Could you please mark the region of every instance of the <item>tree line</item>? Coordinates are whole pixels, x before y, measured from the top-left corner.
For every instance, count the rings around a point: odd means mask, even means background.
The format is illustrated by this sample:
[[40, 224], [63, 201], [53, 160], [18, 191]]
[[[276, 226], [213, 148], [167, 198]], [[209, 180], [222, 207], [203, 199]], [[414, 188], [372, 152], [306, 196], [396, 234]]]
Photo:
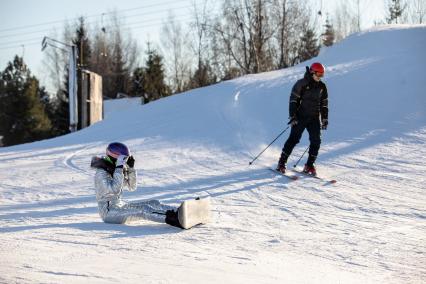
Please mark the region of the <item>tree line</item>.
[[[330, 46], [351, 33], [359, 30], [360, 15], [348, 6], [349, 2], [359, 5], [359, 1], [341, 1], [332, 17], [326, 15], [325, 25], [321, 26], [318, 18], [322, 11], [312, 11], [307, 1], [277, 0], [234, 0], [222, 1], [218, 10], [213, 9], [214, 0], [193, 1], [190, 23], [185, 26], [170, 12], [167, 21], [163, 23], [159, 43], [148, 42], [146, 47], [140, 47], [126, 26], [125, 19], [117, 12], [108, 13], [108, 17], [100, 22], [89, 22], [84, 17], [66, 24], [61, 34], [53, 33], [51, 37], [77, 46], [78, 68], [98, 73], [103, 79], [103, 95], [105, 99], [113, 99], [124, 94], [131, 97], [140, 97], [146, 103], [174, 94], [224, 81], [240, 76], [290, 67], [316, 56], [322, 46]], [[43, 64], [55, 92], [50, 94], [29, 71], [22, 58], [16, 56], [0, 74], [0, 133], [3, 145], [14, 145], [69, 133], [68, 86], [68, 54], [65, 49], [47, 48]], [[388, 13], [385, 22], [403, 22], [407, 6], [399, 0], [387, 0]]]

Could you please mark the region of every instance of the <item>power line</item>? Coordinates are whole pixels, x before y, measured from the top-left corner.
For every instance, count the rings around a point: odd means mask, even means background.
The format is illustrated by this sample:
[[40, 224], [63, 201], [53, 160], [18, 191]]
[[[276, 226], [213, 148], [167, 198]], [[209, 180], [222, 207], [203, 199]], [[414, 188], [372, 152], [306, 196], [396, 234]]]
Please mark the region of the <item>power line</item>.
[[[100, 16], [108, 14], [112, 14], [116, 12], [119, 13], [123, 12], [132, 11], [149, 8], [153, 7], [162, 6], [169, 4], [179, 2], [186, 1], [188, 0], [175, 0], [171, 1], [160, 3], [145, 6], [141, 6], [133, 8], [118, 10], [110, 12], [106, 12], [99, 14], [95, 14], [84, 17], [87, 18], [100, 17]], [[41, 26], [50, 25], [64, 22], [64, 20], [57, 20], [53, 21], [36, 24], [28, 25], [17, 27], [2, 29], [0, 29], [0, 33], [2, 33], [6, 31], [11, 31], [25, 29]], [[73, 19], [70, 20], [77, 20], [81, 17], [77, 17]]]
[[[23, 45], [31, 45], [40, 44], [41, 42], [42, 36], [38, 37], [40, 38], [33, 38], [25, 40], [18, 40], [4, 43], [5, 46], [2, 46], [3, 43], [0, 44], [0, 50], [10, 49], [20, 47]], [[124, 27], [133, 30], [141, 29], [142, 28], [153, 27], [157, 26], [163, 23], [163, 19], [157, 20], [159, 19], [153, 19], [155, 20], [141, 21], [137, 21], [135, 22], [122, 25]], [[192, 18], [185, 15], [183, 16], [173, 18], [178, 21], [176, 22], [182, 23], [186, 23], [190, 21], [191, 19]], [[12, 46], [13, 43], [17, 43], [13, 45]], [[137, 25], [135, 26], [132, 25]]]
[[[140, 28], [157, 26], [163, 23], [163, 19], [157, 20], [159, 19], [151, 19], [153, 20], [138, 21], [130, 23], [124, 24], [121, 26], [130, 28], [132, 29], [135, 28], [137, 29]], [[18, 46], [20, 46], [28, 42], [34, 42], [36, 39], [39, 43], [42, 37], [41, 35], [40, 37], [27, 39], [23, 40], [17, 40], [8, 42], [4, 42], [0, 43], [0, 49], [4, 49], [9, 48], [16, 46], [11, 44], [21, 44]], [[184, 15], [184, 17], [180, 16], [179, 17], [175, 17], [175, 19], [179, 19], [185, 22], [191, 19], [191, 18]], [[132, 26], [136, 25], [136, 27]]]
[[[32, 34], [30, 35], [45, 33], [52, 31], [51, 27], [50, 29], [46, 29], [35, 31], [20, 33], [16, 34], [0, 35], [0, 38], [4, 38], [17, 37]], [[136, 14], [135, 15], [125, 16], [126, 18], [130, 18], [140, 16], [156, 14], [164, 12], [166, 10], [156, 10], [158, 11], [154, 11]], [[183, 7], [178, 7], [173, 10], [178, 10], [188, 8], [192, 6], [181, 6]], [[135, 23], [126, 23], [122, 25], [125, 26], [132, 25]], [[88, 25], [93, 24], [98, 22], [92, 21], [94, 22], [89, 22], [87, 23]], [[140, 21], [136, 23], [142, 23], [145, 21]], [[0, 43], [0, 47], [2, 44], [4, 43]], [[153, 25], [148, 25], [151, 26]]]
[[33, 41], [38, 40], [39, 42], [40, 38], [41, 37], [36, 37], [38, 38], [33, 38], [21, 40], [17, 40], [8, 42], [2, 42], [0, 45], [0, 46], [5, 45], [9, 45], [19, 43]]
[[48, 32], [52, 30], [51, 28], [47, 29], [35, 31], [32, 31], [18, 34], [2, 35], [0, 35], [0, 38], [17, 37], [17, 36], [33, 34], [42, 33]]
[[[52, 30], [52, 28], [48, 28], [50, 29], [45, 29], [41, 30], [24, 32], [11, 34], [4, 35], [0, 35], [0, 39], [1, 38], [18, 37], [24, 35], [35, 34], [40, 33], [44, 33], [48, 32]], [[165, 10], [158, 10], [157, 11], [153, 11], [142, 13], [137, 14], [135, 15], [126, 16], [124, 17], [129, 18], [139, 16], [156, 14], [161, 13], [167, 11]], [[187, 8], [192, 7], [187, 5], [188, 6], [185, 6], [174, 8], [174, 10], [178, 10]], [[93, 21], [91, 22], [86, 23], [88, 24], [93, 24], [99, 22], [97, 21]], [[123, 24], [126, 25], [128, 24]]]
[[[22, 40], [16, 40], [8, 42], [4, 42], [0, 43], [0, 50], [4, 50], [26, 46], [39, 45], [44, 34], [37, 38], [33, 38]], [[162, 24], [164, 19], [154, 19], [143, 21], [139, 21], [127, 23], [121, 25], [122, 27], [126, 27], [132, 30], [158, 26], [158, 25]], [[45, 33], [53, 30], [51, 28], [37, 31], [27, 32], [14, 35], [0, 35], [0, 38], [5, 38], [23, 35]], [[180, 23], [185, 23], [189, 22], [192, 18], [185, 15], [173, 18]], [[157, 11], [146, 12], [133, 15], [126, 16], [126, 18], [130, 17], [134, 17], [143, 15], [159, 13], [166, 11], [164, 10], [155, 10]], [[167, 3], [175, 3], [175, 0], [170, 2], [165, 2], [156, 5], [144, 6], [145, 8], [148, 7], [161, 6]], [[140, 8], [136, 8], [120, 10], [120, 12], [127, 11], [133, 11]], [[183, 7], [174, 8], [174, 10], [188, 8], [192, 7], [194, 6], [181, 6]], [[15, 29], [23, 29], [26, 27], [22, 26]], [[86, 24], [93, 24], [99, 22], [90, 22]], [[49, 24], [45, 23], [43, 24], [38, 24], [38, 26]], [[99, 15], [110, 14], [108, 13], [97, 14]], [[62, 22], [60, 21], [54, 21], [57, 22]], [[94, 15], [90, 16], [93, 17]]]
[[[138, 25], [138, 27], [149, 27], [158, 25], [163, 23], [164, 19], [150, 19], [152, 20], [148, 20], [138, 21], [121, 25], [124, 27], [133, 28], [133, 25]], [[191, 19], [192, 18], [187, 16], [187, 15], [184, 15], [180, 16], [174, 17], [174, 19], [187, 20]], [[144, 25], [140, 25], [138, 24], [142, 24]], [[152, 24], [153, 22], [155, 24]], [[146, 25], [144, 24], [148, 24], [148, 25]], [[152, 23], [150, 24], [147, 23]]]
[[13, 49], [18, 48], [24, 46], [40, 45], [40, 40], [39, 40], [35, 42], [24, 43], [20, 45], [16, 45], [10, 46], [0, 47], [0, 50]]

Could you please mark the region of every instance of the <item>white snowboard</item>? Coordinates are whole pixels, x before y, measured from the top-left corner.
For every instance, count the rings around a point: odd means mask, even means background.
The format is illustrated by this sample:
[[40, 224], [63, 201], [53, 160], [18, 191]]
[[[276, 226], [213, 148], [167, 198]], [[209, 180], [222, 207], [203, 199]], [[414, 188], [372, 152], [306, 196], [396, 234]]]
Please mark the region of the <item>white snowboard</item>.
[[208, 223], [210, 219], [210, 198], [205, 198], [201, 199], [190, 200], [184, 201], [178, 209], [178, 216], [179, 222], [184, 229], [189, 229], [195, 225]]

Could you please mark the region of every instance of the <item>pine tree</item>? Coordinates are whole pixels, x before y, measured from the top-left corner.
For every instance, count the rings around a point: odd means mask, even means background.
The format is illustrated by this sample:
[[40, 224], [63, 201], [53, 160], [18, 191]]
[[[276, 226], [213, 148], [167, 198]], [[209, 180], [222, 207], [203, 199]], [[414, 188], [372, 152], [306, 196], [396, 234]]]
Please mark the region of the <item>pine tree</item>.
[[388, 24], [390, 24], [394, 22], [397, 24], [398, 24], [398, 17], [399, 19], [402, 15], [406, 7], [405, 5], [403, 6], [401, 5], [401, 1], [399, 0], [391, 0], [388, 7], [389, 11], [389, 16], [387, 19]]
[[142, 87], [144, 91], [146, 102], [148, 102], [159, 99], [166, 96], [170, 95], [170, 88], [166, 85], [165, 81], [165, 77], [163, 63], [163, 58], [154, 50], [148, 49], [147, 53], [148, 57], [146, 61], [146, 66], [143, 71], [142, 80]]
[[58, 90], [55, 97], [48, 101], [46, 105], [47, 114], [52, 124], [52, 132], [54, 136], [58, 136], [66, 134], [70, 132], [69, 125], [69, 112], [68, 95], [68, 91]]
[[144, 69], [140, 67], [138, 67], [133, 71], [132, 78], [132, 87], [130, 95], [133, 97], [141, 97], [142, 101], [142, 104], [144, 104], [146, 100], [145, 96], [145, 92], [143, 84], [144, 74]]
[[207, 63], [200, 63], [198, 68], [195, 72], [193, 76], [191, 76], [189, 83], [188, 89], [192, 89], [207, 86], [216, 83], [217, 79], [215, 75], [214, 75], [210, 65]]
[[121, 43], [121, 35], [117, 32], [115, 43], [113, 49], [112, 55], [111, 70], [111, 82], [114, 88], [111, 94], [114, 99], [118, 93], [127, 93], [127, 86], [128, 82], [127, 81], [129, 77], [129, 73], [126, 67], [125, 68], [126, 63], [124, 57], [124, 55]]
[[117, 98], [117, 93], [123, 93], [129, 96], [133, 96], [133, 83], [131, 79], [132, 73], [138, 64], [139, 50], [136, 40], [132, 38], [131, 34], [128, 29], [124, 27], [124, 18], [115, 12], [111, 12], [108, 17], [107, 22], [102, 24], [102, 28], [94, 27], [92, 35], [92, 53], [90, 70], [102, 76], [102, 90], [103, 96], [112, 99]]
[[[79, 24], [76, 30], [75, 38], [73, 39], [73, 43], [77, 48], [77, 64], [80, 69], [77, 76], [77, 81], [78, 89], [77, 87], [78, 105], [79, 115], [77, 128], [81, 129], [82, 122], [80, 110], [82, 109], [82, 103], [86, 103], [82, 99], [82, 78], [83, 74], [82, 69], [90, 69], [91, 55], [91, 50], [90, 41], [89, 41], [86, 27], [84, 18], [80, 16], [79, 20]], [[68, 77], [66, 81], [68, 83]]]
[[298, 61], [301, 62], [308, 60], [318, 55], [320, 47], [319, 48], [318, 40], [314, 31], [312, 28], [308, 27], [309, 28], [306, 28], [300, 40], [300, 45], [298, 51]]
[[56, 136], [62, 135], [66, 134], [70, 132], [69, 103], [69, 68], [67, 63], [64, 68], [65, 69], [64, 74], [64, 85], [62, 89], [57, 90], [56, 94], [49, 103], [51, 110], [47, 112], [52, 123], [52, 130]]
[[334, 28], [330, 21], [328, 17], [327, 16], [325, 27], [326, 29], [323, 35], [322, 41], [324, 46], [328, 47], [333, 45], [335, 40], [335, 33]]
[[43, 103], [41, 101], [41, 97], [46, 95], [44, 88], [41, 88], [37, 79], [31, 75], [21, 57], [15, 56], [14, 61], [9, 63], [5, 70], [0, 73], [0, 132], [3, 136], [3, 144], [7, 146], [38, 140], [51, 137], [51, 123], [45, 111]]
[[91, 55], [92, 54], [91, 49], [91, 45], [89, 39], [85, 22], [85, 19], [82, 17], [80, 17], [78, 26], [75, 32], [75, 36], [73, 40], [72, 39], [73, 43], [77, 48], [77, 63], [81, 69], [90, 69]]
[[[69, 68], [68, 63], [65, 66], [63, 85], [62, 89], [57, 91], [54, 98], [48, 103], [52, 110], [48, 112], [52, 125], [52, 131], [57, 135], [62, 135], [70, 132], [69, 127], [69, 95], [68, 91], [69, 87]], [[91, 65], [91, 58], [92, 54], [90, 42], [84, 17], [80, 17], [78, 21], [78, 25], [75, 31], [75, 33], [71, 41], [77, 47], [77, 64], [80, 71], [77, 71], [77, 83], [78, 109], [81, 110], [82, 96], [82, 74], [81, 70], [86, 69], [90, 69]], [[79, 117], [77, 129], [81, 129], [81, 117]]]

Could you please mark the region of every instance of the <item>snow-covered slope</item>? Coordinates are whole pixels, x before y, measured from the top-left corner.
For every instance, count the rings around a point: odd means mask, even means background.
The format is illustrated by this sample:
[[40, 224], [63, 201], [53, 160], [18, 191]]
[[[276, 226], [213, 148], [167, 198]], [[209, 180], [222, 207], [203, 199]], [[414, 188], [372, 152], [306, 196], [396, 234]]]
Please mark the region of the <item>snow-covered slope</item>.
[[[426, 202], [425, 187], [426, 125], [425, 62], [426, 30], [424, 26], [388, 26], [356, 34], [321, 52], [319, 57], [292, 68], [244, 77], [184, 93], [142, 106], [135, 101], [108, 102], [108, 112], [105, 120], [77, 133], [49, 140], [0, 149], [0, 282], [9, 283], [341, 283], [423, 283], [426, 277]], [[159, 199], [166, 203], [176, 205], [182, 201], [197, 196], [212, 196], [213, 223], [185, 231], [165, 225], [143, 222], [121, 225], [103, 224], [98, 216], [93, 189], [93, 171], [88, 167], [91, 155], [101, 155], [110, 141], [123, 141], [133, 150], [140, 179], [137, 192], [125, 194], [126, 199]], [[247, 163], [285, 128], [288, 115], [288, 98], [292, 84], [303, 75], [305, 66], [319, 60], [327, 66], [326, 81], [330, 97], [330, 129], [323, 133], [323, 144], [317, 164], [319, 174], [339, 179], [336, 185], [326, 185], [309, 177], [291, 182], [268, 171], [267, 167], [275, 165], [287, 132], [250, 167]], [[308, 144], [306, 133], [290, 160], [290, 164], [296, 161]]]

